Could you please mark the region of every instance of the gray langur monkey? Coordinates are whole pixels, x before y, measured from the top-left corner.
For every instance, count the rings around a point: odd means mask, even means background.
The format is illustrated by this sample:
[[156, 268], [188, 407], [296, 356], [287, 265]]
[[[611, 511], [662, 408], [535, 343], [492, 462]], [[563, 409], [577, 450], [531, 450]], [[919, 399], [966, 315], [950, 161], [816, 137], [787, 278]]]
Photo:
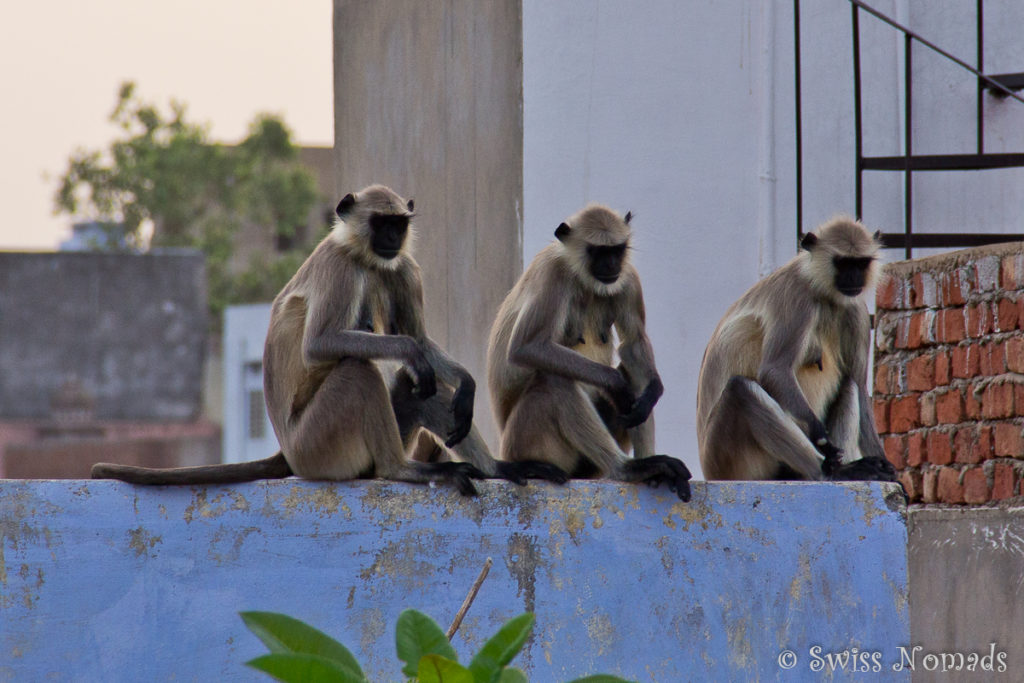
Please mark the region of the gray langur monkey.
[[[501, 432], [500, 460], [511, 462], [542, 462], [552, 464], [574, 477], [602, 476], [628, 482], [665, 483], [684, 501], [690, 498], [690, 473], [680, 459], [654, 454], [654, 424], [650, 414], [663, 390], [645, 328], [645, 313], [639, 275], [628, 257], [631, 213], [624, 217], [601, 205], [590, 205], [557, 227], [554, 241], [537, 255], [504, 300], [491, 330], [487, 355], [488, 381], [494, 413]], [[618, 336], [619, 367], [614, 366], [613, 326]], [[635, 460], [626, 454], [632, 444]]]
[[[374, 185], [344, 197], [337, 207], [338, 222], [274, 300], [264, 353], [264, 386], [269, 416], [282, 452], [261, 461], [199, 467], [152, 469], [99, 463], [93, 467], [92, 478], [113, 478], [140, 484], [185, 484], [224, 483], [295, 475], [309, 479], [340, 480], [374, 477], [410, 482], [445, 481], [469, 496], [476, 492], [471, 479], [497, 475], [521, 481], [524, 477], [551, 475], [551, 468], [505, 468], [494, 461], [472, 423], [475, 382], [468, 372], [443, 352], [425, 333], [420, 268], [408, 249], [413, 205], [385, 186]], [[422, 428], [440, 437], [464, 462], [415, 463], [406, 454]]]
[[697, 401], [697, 435], [703, 473], [707, 479], [789, 480], [895, 480], [895, 471], [885, 458], [866, 387], [870, 345], [870, 319], [865, 300], [875, 281], [879, 243], [861, 223], [840, 216], [802, 237], [800, 253], [775, 272], [758, 282], [727, 310], [706, 348], [700, 371]]

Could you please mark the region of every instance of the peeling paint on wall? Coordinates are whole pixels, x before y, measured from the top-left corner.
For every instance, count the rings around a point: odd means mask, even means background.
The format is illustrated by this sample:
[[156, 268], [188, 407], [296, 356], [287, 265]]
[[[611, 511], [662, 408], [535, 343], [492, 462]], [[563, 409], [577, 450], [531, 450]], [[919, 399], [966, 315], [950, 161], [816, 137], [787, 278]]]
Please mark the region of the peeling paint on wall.
[[[448, 489], [373, 481], [330, 483], [289, 479], [232, 486], [140, 488], [117, 482], [0, 481], [0, 680], [36, 680], [73, 674], [88, 680], [119, 680], [130, 670], [136, 679], [247, 680], [252, 676], [241, 664], [264, 650], [236, 615], [242, 609], [283, 611], [326, 631], [353, 649], [373, 681], [397, 678], [393, 628], [400, 610], [414, 606], [447, 626], [487, 557], [495, 563], [454, 642], [458, 652], [467, 657], [505, 620], [527, 609], [538, 616], [533, 636], [516, 662], [538, 680], [561, 680], [601, 670], [645, 681], [682, 680], [701, 670], [711, 679], [776, 679], [781, 649], [805, 653], [810, 645], [883, 649], [908, 640], [906, 529], [903, 509], [891, 510], [887, 485], [694, 483], [693, 502], [684, 505], [668, 492], [610, 482], [573, 482], [564, 486], [483, 481], [479, 499], [464, 499]], [[1015, 548], [1013, 537], [979, 529], [975, 535]]]

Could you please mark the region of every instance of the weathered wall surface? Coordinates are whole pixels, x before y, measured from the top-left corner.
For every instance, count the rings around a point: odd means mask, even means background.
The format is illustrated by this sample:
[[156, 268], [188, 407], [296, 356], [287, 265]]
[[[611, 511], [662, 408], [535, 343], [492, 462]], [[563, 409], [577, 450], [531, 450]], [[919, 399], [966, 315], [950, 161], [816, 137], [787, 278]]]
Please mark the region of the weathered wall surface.
[[522, 41], [520, 0], [417, 2], [382, 0], [371, 3], [334, 0], [335, 127], [338, 197], [376, 181], [390, 185], [402, 196], [415, 198], [418, 236], [414, 252], [423, 269], [428, 333], [472, 373], [478, 382], [477, 421], [492, 446], [497, 446], [484, 378], [486, 341], [497, 308], [521, 271], [522, 191]]
[[[910, 601], [913, 644], [921, 648], [917, 653], [919, 665], [914, 681], [989, 680], [1020, 681], [1024, 670], [1024, 603], [1021, 598], [1024, 557], [1024, 507], [1007, 509], [914, 509], [909, 516], [909, 560], [911, 568]], [[971, 654], [994, 658], [995, 675], [980, 668], [982, 661], [969, 673], [959, 655], [969, 660]], [[923, 666], [927, 654], [938, 655], [931, 671]]]
[[203, 256], [197, 252], [175, 251], [142, 255], [86, 253], [0, 253], [0, 416], [7, 418], [44, 418], [50, 416], [52, 395], [67, 381], [74, 378], [95, 404], [96, 419], [194, 420], [201, 411], [201, 384], [206, 332], [206, 286]]
[[[414, 606], [447, 626], [487, 557], [495, 563], [455, 640], [460, 655], [467, 657], [506, 619], [528, 609], [538, 615], [534, 635], [516, 662], [539, 681], [555, 681], [603, 670], [644, 681], [684, 681], [698, 672], [707, 680], [820, 680], [809, 650], [876, 652], [890, 679], [906, 680], [907, 672], [889, 671], [909, 637], [905, 513], [892, 485], [754, 484], [695, 483], [693, 501], [684, 505], [666, 492], [617, 484], [574, 482], [564, 488], [484, 483], [480, 499], [464, 499], [447, 490], [372, 482], [334, 484], [287, 480], [226, 487], [145, 489], [114, 482], [0, 482], [0, 680], [43, 680], [52, 674], [84, 680], [253, 680], [241, 663], [265, 650], [236, 615], [239, 610], [281, 610], [321, 628], [353, 649], [373, 681], [399, 679], [392, 629], [401, 609]], [[778, 666], [784, 649], [796, 654], [795, 667], [787, 673]]]

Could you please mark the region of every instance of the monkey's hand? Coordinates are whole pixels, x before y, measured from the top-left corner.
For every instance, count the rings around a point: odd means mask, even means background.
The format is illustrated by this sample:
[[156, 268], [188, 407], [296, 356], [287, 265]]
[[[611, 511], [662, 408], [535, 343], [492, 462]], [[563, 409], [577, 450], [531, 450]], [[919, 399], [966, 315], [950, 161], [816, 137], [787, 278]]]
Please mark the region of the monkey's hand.
[[431, 398], [437, 393], [437, 389], [435, 372], [433, 366], [430, 364], [422, 350], [416, 347], [415, 352], [412, 353], [407, 361], [408, 366], [415, 379], [416, 385], [414, 389], [414, 393], [418, 398], [423, 399]]
[[477, 490], [471, 479], [483, 479], [487, 476], [477, 468], [469, 463], [455, 462], [441, 462], [439, 463], [415, 463], [418, 469], [429, 476], [431, 480], [437, 480], [454, 485], [463, 496], [477, 496]]
[[644, 458], [634, 459], [623, 463], [622, 468], [624, 481], [643, 482], [655, 488], [662, 483], [666, 483], [669, 489], [675, 493], [681, 501], [686, 502], [692, 497], [689, 482], [692, 476], [685, 464], [678, 459], [665, 455], [655, 455]]
[[472, 427], [474, 398], [475, 394], [475, 382], [471, 379], [464, 379], [460, 384], [451, 402], [451, 410], [453, 415], [454, 427], [447, 435], [445, 445], [450, 448], [462, 441], [469, 433]]
[[663, 392], [663, 386], [659, 378], [654, 378], [647, 386], [642, 393], [633, 404], [630, 410], [620, 418], [624, 427], [628, 429], [632, 428], [644, 423], [650, 415], [654, 406]]
[[838, 467], [829, 475], [833, 480], [874, 481], [897, 481], [895, 469], [886, 459], [875, 457], [864, 457]]
[[825, 476], [831, 476], [842, 463], [842, 451], [829, 440], [825, 427], [821, 422], [816, 420], [811, 426], [810, 430], [809, 437], [815, 447], [823, 456], [822, 471]]

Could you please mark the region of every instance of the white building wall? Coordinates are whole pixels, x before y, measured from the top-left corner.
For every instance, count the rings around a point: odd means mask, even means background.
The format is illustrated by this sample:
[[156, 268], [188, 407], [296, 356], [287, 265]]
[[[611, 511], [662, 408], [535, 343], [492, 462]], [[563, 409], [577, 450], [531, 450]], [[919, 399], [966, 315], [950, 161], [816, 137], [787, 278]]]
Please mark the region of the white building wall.
[[[697, 375], [706, 342], [726, 307], [761, 276], [794, 255], [796, 239], [793, 3], [648, 0], [641, 2], [523, 0], [524, 208], [523, 257], [526, 264], [550, 239], [559, 222], [591, 200], [634, 212], [634, 258], [644, 282], [649, 328], [666, 391], [656, 410], [659, 450], [682, 458], [699, 477], [694, 421]], [[851, 12], [848, 2], [804, 0], [801, 10], [805, 231], [838, 213], [854, 212], [854, 131]], [[915, 176], [915, 230], [938, 232], [1024, 232], [1024, 171], [989, 171]], [[915, 152], [926, 153], [970, 152], [974, 133], [974, 78], [951, 71], [915, 47]], [[898, 154], [902, 148], [902, 37], [894, 30], [861, 13], [864, 149], [866, 154]], [[877, 0], [874, 6], [971, 63], [974, 59], [973, 1], [940, 6], [924, 1]], [[1024, 44], [1011, 28], [1024, 25], [1021, 2], [986, 2], [986, 61], [996, 72], [1024, 71]], [[902, 175], [865, 173], [864, 221], [886, 232], [902, 231]], [[987, 97], [990, 151], [1024, 151], [1024, 104]]]
[[225, 311], [223, 355], [224, 383], [223, 462], [241, 462], [266, 458], [277, 452], [279, 447], [267, 415], [262, 382], [262, 363], [263, 349], [270, 318], [270, 304], [229, 306]]

